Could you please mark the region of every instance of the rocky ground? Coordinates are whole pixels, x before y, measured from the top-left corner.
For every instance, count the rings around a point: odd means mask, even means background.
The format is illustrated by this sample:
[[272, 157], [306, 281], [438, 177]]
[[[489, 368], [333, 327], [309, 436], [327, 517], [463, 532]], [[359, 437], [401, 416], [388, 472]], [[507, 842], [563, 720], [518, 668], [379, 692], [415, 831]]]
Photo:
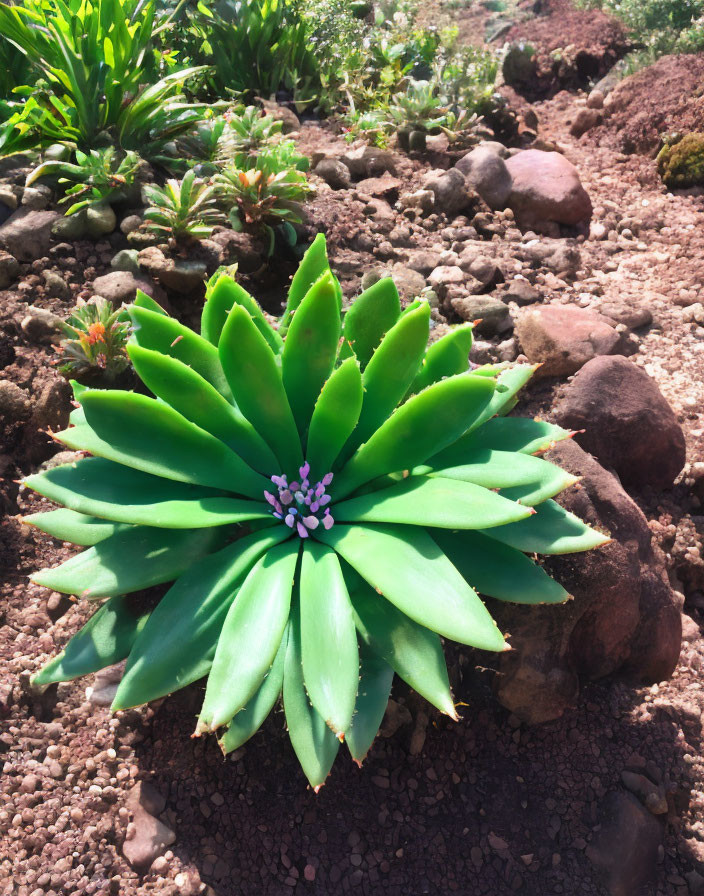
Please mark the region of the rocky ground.
[[[569, 505], [615, 538], [603, 552], [555, 561], [554, 571], [576, 597], [564, 610], [502, 610], [515, 650], [503, 659], [451, 649], [451, 674], [464, 719], [455, 725], [398, 685], [380, 736], [362, 770], [340, 759], [320, 795], [307, 790], [277, 712], [250, 743], [224, 761], [215, 743], [190, 738], [202, 691], [197, 685], [150, 708], [109, 715], [108, 707], [119, 669], [34, 694], [27, 679], [89, 616], [82, 604], [26, 583], [29, 571], [61, 560], [70, 548], [30, 531], [14, 517], [40, 505], [16, 479], [56, 457], [46, 430], [66, 425], [70, 393], [50, 365], [56, 323], [81, 295], [130, 300], [138, 281], [187, 322], [197, 314], [199, 297], [182, 286], [216, 263], [237, 258], [248, 284], [274, 311], [292, 262], [259, 277], [258, 247], [221, 234], [184, 268], [147, 249], [138, 266], [110, 263], [127, 244], [121, 231], [83, 240], [50, 237], [56, 217], [42, 188], [22, 192], [23, 172], [4, 170], [0, 206], [24, 210], [1, 228], [0, 283], [0, 509], [5, 513], [0, 540], [0, 764], [0, 895], [13, 896], [212, 894], [222, 896], [350, 891], [372, 894], [589, 894], [681, 896], [704, 893], [702, 622], [704, 611], [704, 306], [704, 198], [696, 192], [668, 194], [655, 174], [653, 133], [691, 124], [692, 104], [682, 104], [682, 80], [702, 59], [662, 60], [653, 70], [588, 95], [578, 84], [603, 74], [628, 45], [616, 26], [580, 33], [579, 15], [554, 2], [536, 21], [523, 15], [513, 36], [532, 40], [544, 60], [565, 46], [563, 70], [544, 65], [531, 90], [505, 88], [514, 110], [512, 149], [490, 145], [453, 169], [456, 160], [438, 140], [421, 156], [349, 148], [332, 125], [307, 124], [298, 131], [298, 144], [317, 164], [309, 227], [327, 232], [333, 264], [348, 295], [389, 271], [407, 299], [426, 289], [438, 335], [452, 322], [480, 319], [473, 361], [526, 359], [543, 365], [517, 412], [545, 416], [586, 432], [556, 451], [556, 460], [584, 477]], [[575, 167], [537, 177], [545, 158], [533, 156], [526, 175], [516, 148], [558, 149]], [[580, 49], [599, 62], [580, 73]], [[468, 12], [446, 10], [466, 30]]]

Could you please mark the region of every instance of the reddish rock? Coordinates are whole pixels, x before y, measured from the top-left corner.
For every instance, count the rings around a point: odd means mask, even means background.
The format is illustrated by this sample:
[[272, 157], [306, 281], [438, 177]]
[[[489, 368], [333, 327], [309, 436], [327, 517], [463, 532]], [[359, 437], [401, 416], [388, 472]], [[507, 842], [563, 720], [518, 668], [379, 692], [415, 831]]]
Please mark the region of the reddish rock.
[[609, 355], [618, 351], [621, 338], [614, 328], [602, 317], [594, 312], [570, 305], [545, 305], [525, 311], [519, 316], [516, 327], [522, 349], [529, 360], [542, 365], [536, 373], [538, 377], [565, 376], [573, 374], [589, 361], [600, 355]]
[[546, 558], [545, 565], [552, 576], [564, 586], [574, 599], [562, 605], [525, 607], [494, 602], [491, 610], [502, 630], [510, 632], [512, 650], [502, 656], [496, 688], [500, 702], [526, 722], [538, 723], [558, 718], [577, 700], [580, 679], [598, 679], [622, 669], [641, 682], [661, 681], [673, 673], [679, 657], [682, 627], [680, 601], [669, 585], [662, 556], [654, 549], [646, 517], [622, 488], [617, 479], [572, 441], [562, 442], [546, 456], [583, 480], [560, 496], [560, 503], [594, 528], [610, 534], [613, 540], [603, 547], [582, 553]]
[[624, 483], [637, 487], [649, 486], [657, 489], [669, 487], [683, 467], [686, 459], [685, 436], [673, 411], [653, 380], [641, 369], [623, 357], [600, 357], [589, 361], [578, 373], [556, 409], [557, 420], [568, 428], [585, 431], [577, 436], [577, 441], [605, 466], [614, 469]]
[[518, 153], [507, 160], [506, 164], [513, 183], [508, 203], [521, 225], [538, 228], [552, 222], [574, 226], [589, 223], [592, 213], [592, 203], [581, 182], [576, 169], [561, 153], [530, 149]]

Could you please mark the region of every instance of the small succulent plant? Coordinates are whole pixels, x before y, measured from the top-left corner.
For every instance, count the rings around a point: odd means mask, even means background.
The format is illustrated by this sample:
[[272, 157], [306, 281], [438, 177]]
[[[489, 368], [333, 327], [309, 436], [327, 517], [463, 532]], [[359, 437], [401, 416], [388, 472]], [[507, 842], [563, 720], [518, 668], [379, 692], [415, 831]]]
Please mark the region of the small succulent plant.
[[[322, 786], [343, 740], [360, 765], [382, 721], [395, 673], [446, 715], [457, 720], [440, 638], [490, 651], [503, 651], [507, 645], [480, 596], [526, 604], [559, 603], [569, 596], [531, 556], [586, 550], [609, 540], [550, 499], [576, 479], [535, 454], [570, 434], [548, 423], [505, 416], [534, 367], [467, 370], [472, 327], [461, 326], [428, 347], [430, 308], [420, 300], [403, 309], [392, 280], [379, 280], [341, 314], [341, 290], [328, 265], [323, 236], [311, 245], [290, 285], [285, 313], [275, 328], [248, 293], [226, 274], [210, 284], [198, 335], [140, 294], [130, 310], [134, 330], [127, 350], [138, 375], [155, 397], [122, 391], [83, 390], [69, 428], [55, 436], [61, 443], [94, 456], [30, 476], [25, 484], [64, 508], [27, 517], [27, 523], [87, 550], [31, 578], [41, 585], [102, 604], [83, 629], [33, 678], [37, 686], [75, 678], [128, 658], [112, 709], [121, 710], [156, 700], [208, 675], [196, 735], [218, 731], [224, 752], [238, 748], [258, 730], [281, 695], [290, 739], [311, 786]], [[149, 610], [132, 592], [173, 581], [156, 608]]]
[[225, 217], [219, 208], [217, 195], [212, 185], [196, 177], [194, 170], [189, 170], [180, 182], [174, 179], [169, 179], [163, 188], [156, 185], [149, 185], [144, 188], [145, 195], [150, 204], [144, 215], [146, 220], [145, 229], [178, 244], [187, 241], [208, 238], [216, 224], [225, 223]]
[[67, 216], [73, 214], [88, 206], [107, 203], [125, 198], [129, 189], [134, 185], [137, 173], [142, 163], [138, 155], [134, 152], [118, 153], [114, 146], [85, 153], [76, 149], [74, 163], [64, 160], [46, 160], [30, 173], [26, 182], [28, 186], [43, 177], [57, 177], [59, 186], [64, 187], [65, 195], [60, 201], [61, 204], [70, 204], [66, 211]]
[[219, 147], [221, 159], [226, 162], [231, 162], [238, 153], [252, 154], [279, 137], [282, 132], [283, 122], [268, 114], [264, 114], [257, 106], [246, 106], [224, 113], [224, 119], [227, 124], [220, 139]]
[[440, 128], [446, 122], [446, 111], [441, 99], [437, 94], [436, 85], [429, 81], [415, 81], [411, 80], [405, 93], [396, 94], [389, 108], [389, 123], [397, 129], [397, 135], [401, 149], [424, 151], [427, 134]]
[[66, 376], [80, 380], [87, 377], [97, 377], [108, 382], [113, 381], [130, 366], [126, 348], [130, 332], [129, 319], [122, 308], [114, 309], [111, 303], [102, 297], [96, 297], [88, 302], [79, 305], [63, 325], [63, 330], [66, 335], [57, 348], [58, 355], [57, 362], [59, 371]]
[[308, 161], [296, 153], [288, 155], [284, 145], [260, 154], [256, 160], [249, 161], [246, 157], [237, 156], [234, 164], [223, 169], [213, 180], [215, 190], [222, 206], [228, 209], [230, 222], [235, 229], [250, 228], [268, 233], [272, 252], [274, 236], [273, 225], [278, 224], [300, 224], [303, 219], [302, 203], [312, 190], [301, 168]]

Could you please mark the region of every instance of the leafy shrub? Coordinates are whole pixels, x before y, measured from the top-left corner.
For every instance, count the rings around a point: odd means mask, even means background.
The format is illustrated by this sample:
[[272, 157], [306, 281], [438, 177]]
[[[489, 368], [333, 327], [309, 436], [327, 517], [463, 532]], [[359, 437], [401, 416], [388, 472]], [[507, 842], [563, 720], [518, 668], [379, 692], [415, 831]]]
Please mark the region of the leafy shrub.
[[63, 325], [63, 330], [67, 337], [61, 341], [57, 349], [58, 353], [57, 365], [63, 375], [77, 379], [99, 379], [109, 382], [113, 381], [130, 366], [126, 346], [130, 331], [129, 319], [122, 308], [115, 310], [110, 302], [100, 296], [79, 305]]
[[86, 154], [77, 149], [75, 156], [75, 163], [57, 160], [46, 160], [32, 172], [27, 179], [27, 186], [44, 177], [56, 177], [59, 185], [65, 188], [65, 195], [61, 203], [71, 203], [65, 214], [70, 215], [86, 207], [124, 199], [128, 190], [135, 184], [135, 178], [140, 166], [140, 160], [136, 153], [128, 152], [120, 158], [113, 146], [102, 150], [93, 150]]
[[[32, 576], [41, 585], [104, 604], [58, 656], [33, 678], [37, 685], [74, 678], [128, 658], [112, 709], [120, 710], [154, 700], [209, 675], [196, 733], [219, 730], [224, 752], [238, 748], [260, 728], [281, 694], [292, 745], [312, 786], [322, 786], [344, 737], [354, 759], [361, 763], [381, 722], [395, 673], [448, 716], [456, 718], [440, 637], [494, 652], [506, 649], [504, 639], [479, 596], [530, 604], [562, 602], [568, 593], [527, 555], [585, 550], [608, 541], [550, 499], [576, 479], [533, 454], [570, 434], [553, 425], [505, 416], [534, 368], [468, 372], [471, 327], [458, 328], [428, 348], [430, 307], [418, 301], [402, 311], [393, 281], [383, 279], [361, 294], [341, 319], [341, 291], [329, 268], [321, 235], [308, 250], [289, 288], [287, 308], [275, 329], [249, 294], [225, 275], [210, 287], [198, 336], [140, 296], [130, 311], [135, 331], [127, 349], [138, 375], [157, 398], [121, 391], [85, 391], [60, 442], [95, 456], [28, 477], [25, 484], [65, 507], [27, 517], [27, 523], [88, 549], [57, 567]], [[165, 582], [175, 582], [151, 613], [129, 594]]]
[[631, 72], [666, 54], [696, 52], [704, 48], [704, 0], [586, 0], [582, 5], [599, 8], [619, 18], [626, 26], [638, 48], [628, 57], [627, 72]]
[[318, 62], [310, 46], [307, 26], [298, 12], [298, 4], [292, 0], [221, 0], [212, 6], [202, 2], [197, 3], [197, 13], [189, 25], [197, 41], [192, 60], [211, 66], [208, 83], [214, 96], [233, 95], [249, 98], [258, 95], [268, 98], [281, 89], [311, 94], [319, 85]]
[[217, 197], [214, 186], [196, 177], [195, 171], [190, 170], [184, 176], [181, 182], [169, 178], [163, 188], [156, 185], [145, 186], [144, 193], [150, 204], [144, 215], [146, 221], [145, 229], [169, 240], [176, 244], [191, 240], [205, 239], [211, 234], [214, 226], [225, 222], [225, 217], [218, 205]]
[[202, 69], [194, 68], [171, 74], [142, 90], [154, 27], [154, 0], [28, 0], [21, 7], [0, 3], [0, 30], [24, 55], [33, 69], [42, 75], [42, 83], [16, 89], [28, 98], [8, 120], [0, 137], [0, 154], [44, 147], [55, 142], [69, 142], [87, 150], [112, 142], [127, 150], [138, 150], [149, 160], [157, 155], [164, 144], [189, 128], [202, 117], [201, 109], [185, 102], [181, 92], [183, 83]]

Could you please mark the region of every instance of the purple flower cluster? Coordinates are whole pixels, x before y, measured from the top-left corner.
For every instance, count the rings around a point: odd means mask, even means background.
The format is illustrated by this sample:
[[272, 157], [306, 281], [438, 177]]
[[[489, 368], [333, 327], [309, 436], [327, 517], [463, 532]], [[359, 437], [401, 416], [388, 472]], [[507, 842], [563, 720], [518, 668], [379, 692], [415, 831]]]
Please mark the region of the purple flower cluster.
[[299, 470], [301, 481], [294, 481], [289, 484], [286, 475], [271, 476], [271, 480], [278, 489], [278, 497], [267, 491], [264, 492], [264, 496], [273, 509], [273, 515], [291, 528], [295, 528], [301, 538], [307, 538], [310, 531], [315, 530], [321, 523], [327, 531], [335, 524], [328, 507], [331, 498], [326, 493], [326, 488], [331, 482], [334, 475], [330, 472], [312, 486], [309, 481], [310, 465], [306, 462]]

